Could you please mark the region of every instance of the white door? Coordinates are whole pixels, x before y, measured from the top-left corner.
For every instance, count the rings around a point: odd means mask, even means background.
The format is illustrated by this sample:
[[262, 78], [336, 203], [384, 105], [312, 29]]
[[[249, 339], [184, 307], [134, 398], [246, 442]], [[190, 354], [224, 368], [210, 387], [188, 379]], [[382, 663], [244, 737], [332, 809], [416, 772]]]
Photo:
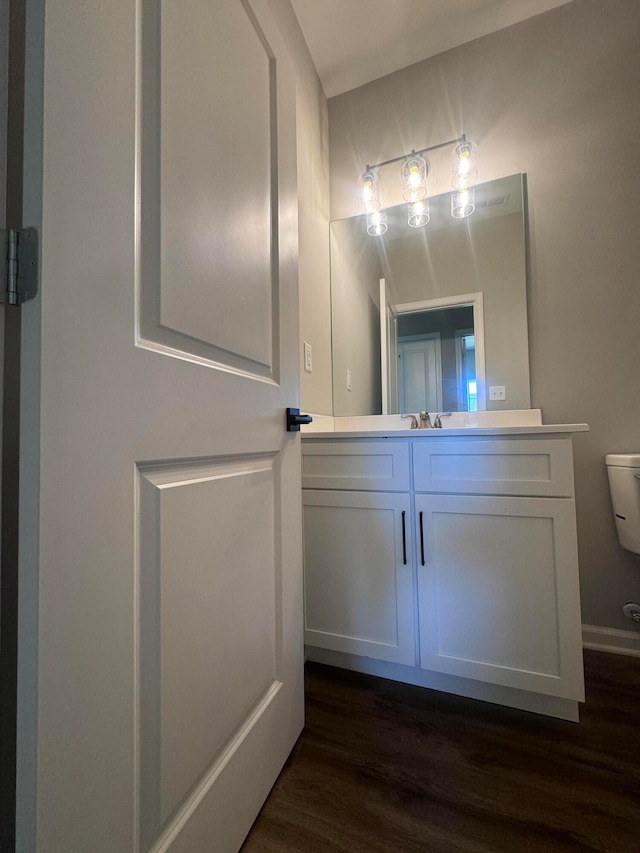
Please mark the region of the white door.
[[418, 412], [425, 409], [431, 412], [439, 412], [442, 407], [442, 387], [441, 344], [439, 332], [428, 335], [421, 336], [416, 340], [398, 340], [398, 383], [400, 411], [404, 413], [409, 412]]
[[390, 293], [385, 279], [381, 278], [379, 282], [380, 288], [380, 324], [381, 360], [382, 414], [396, 413], [398, 409], [398, 389], [397, 374], [398, 352], [397, 329], [397, 315], [389, 297]]
[[46, 9], [41, 342], [37, 823], [38, 853], [225, 853], [238, 850], [303, 725], [299, 438], [284, 430], [284, 407], [297, 404], [297, 240], [294, 91], [282, 41], [266, 0], [188, 0], [184, 2], [53, 0]]

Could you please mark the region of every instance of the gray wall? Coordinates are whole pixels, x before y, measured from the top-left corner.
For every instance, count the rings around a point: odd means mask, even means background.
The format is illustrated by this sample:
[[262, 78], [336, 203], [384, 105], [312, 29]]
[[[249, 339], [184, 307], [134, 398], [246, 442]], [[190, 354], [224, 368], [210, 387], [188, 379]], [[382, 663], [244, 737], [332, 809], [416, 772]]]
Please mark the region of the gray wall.
[[[331, 256], [333, 339], [333, 415], [338, 416], [382, 414], [380, 319], [380, 281], [381, 273], [377, 242], [363, 233], [363, 223], [360, 217], [331, 225]], [[352, 372], [352, 388], [347, 390], [347, 369]]]
[[[300, 384], [301, 406], [307, 411], [320, 414], [332, 414], [331, 325], [331, 307], [329, 283], [329, 184], [328, 117], [327, 102], [315, 68], [289, 0], [270, 0], [293, 61], [296, 84], [298, 182], [298, 194], [300, 309]], [[313, 356], [313, 372], [308, 374], [304, 369], [303, 340], [311, 344]]]
[[[329, 101], [332, 220], [358, 213], [355, 186], [364, 165], [466, 133], [479, 144], [481, 182], [520, 171], [527, 173], [530, 251], [528, 300], [532, 406], [542, 408], [545, 422], [588, 422], [592, 431], [575, 437], [578, 526], [584, 623], [627, 630], [633, 627], [619, 612], [624, 601], [640, 596], [640, 561], [617, 545], [603, 458], [606, 452], [640, 450], [640, 192], [640, 159], [636, 154], [640, 133], [640, 3], [635, 0], [578, 0], [393, 74]], [[450, 153], [432, 159], [431, 192], [447, 190]], [[382, 206], [400, 202], [396, 173], [380, 176]]]

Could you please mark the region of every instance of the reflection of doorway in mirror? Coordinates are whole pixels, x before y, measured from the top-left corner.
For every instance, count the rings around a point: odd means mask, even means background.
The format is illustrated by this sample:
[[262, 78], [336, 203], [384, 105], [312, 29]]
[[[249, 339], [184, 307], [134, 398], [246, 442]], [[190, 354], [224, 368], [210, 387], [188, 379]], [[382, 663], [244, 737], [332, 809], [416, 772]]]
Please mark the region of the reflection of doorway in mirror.
[[379, 282], [380, 288], [380, 330], [382, 414], [396, 413], [400, 411], [398, 400], [397, 371], [395, 367], [397, 363], [397, 321], [390, 294], [390, 290], [385, 279], [381, 278]]
[[476, 364], [475, 337], [473, 328], [469, 329], [459, 329], [455, 331], [458, 401], [459, 411], [468, 411], [473, 412], [478, 410]]
[[401, 412], [438, 411], [442, 410], [442, 377], [441, 338], [439, 332], [430, 334], [402, 337], [398, 337], [398, 380], [399, 402]]
[[[417, 303], [396, 303], [390, 307], [395, 328], [398, 349], [397, 354], [401, 353], [400, 345], [413, 345], [402, 358], [396, 358], [397, 370], [393, 370], [389, 359], [389, 387], [398, 384], [398, 409], [389, 409], [407, 414], [424, 409], [431, 411], [477, 411], [486, 409], [483, 304], [482, 292], [427, 300]], [[434, 344], [423, 344], [422, 350], [417, 347], [418, 342], [430, 339], [437, 342], [437, 354]]]

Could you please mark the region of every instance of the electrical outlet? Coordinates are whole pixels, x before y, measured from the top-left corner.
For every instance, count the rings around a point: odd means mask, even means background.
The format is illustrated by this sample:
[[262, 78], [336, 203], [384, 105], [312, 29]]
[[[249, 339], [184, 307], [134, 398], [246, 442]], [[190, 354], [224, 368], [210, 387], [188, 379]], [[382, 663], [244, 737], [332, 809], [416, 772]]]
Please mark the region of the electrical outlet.
[[304, 371], [311, 373], [312, 371], [312, 347], [308, 342], [303, 342], [304, 350]]
[[489, 397], [490, 401], [502, 401], [506, 400], [506, 386], [489, 386]]
[[347, 391], [351, 391], [352, 389], [352, 371], [349, 369], [347, 369], [346, 374], [346, 387]]

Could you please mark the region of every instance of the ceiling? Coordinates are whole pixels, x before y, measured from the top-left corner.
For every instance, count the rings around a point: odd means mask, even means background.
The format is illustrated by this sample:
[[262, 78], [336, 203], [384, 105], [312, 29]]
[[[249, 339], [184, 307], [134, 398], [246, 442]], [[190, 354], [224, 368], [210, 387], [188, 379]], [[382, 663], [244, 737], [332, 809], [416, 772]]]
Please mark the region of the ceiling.
[[337, 95], [434, 55], [572, 1], [568, 0], [291, 0], [327, 97]]

